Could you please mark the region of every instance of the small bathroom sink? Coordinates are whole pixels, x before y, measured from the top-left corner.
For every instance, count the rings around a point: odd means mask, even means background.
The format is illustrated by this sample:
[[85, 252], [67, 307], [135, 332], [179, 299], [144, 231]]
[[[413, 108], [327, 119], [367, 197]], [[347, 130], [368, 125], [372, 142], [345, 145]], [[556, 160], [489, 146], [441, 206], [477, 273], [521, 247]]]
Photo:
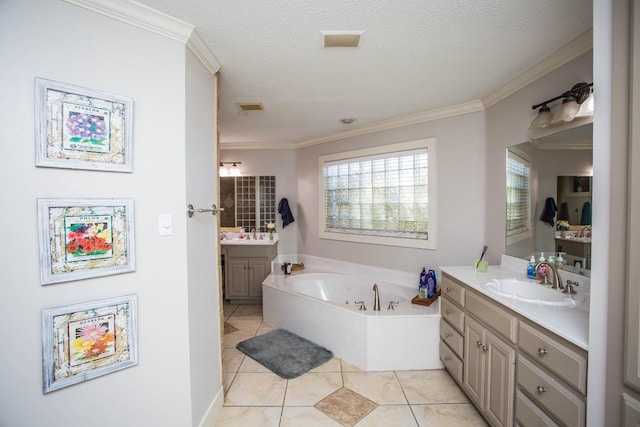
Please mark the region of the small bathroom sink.
[[573, 241], [583, 243], [591, 243], [591, 237], [581, 237], [571, 236], [570, 235], [563, 237], [557, 239], [559, 239]]
[[518, 301], [551, 306], [574, 307], [585, 301], [585, 297], [579, 293], [573, 295], [562, 293], [561, 290], [552, 289], [547, 286], [536, 283], [532, 281], [519, 280], [520, 279], [493, 279], [482, 286], [488, 293]]

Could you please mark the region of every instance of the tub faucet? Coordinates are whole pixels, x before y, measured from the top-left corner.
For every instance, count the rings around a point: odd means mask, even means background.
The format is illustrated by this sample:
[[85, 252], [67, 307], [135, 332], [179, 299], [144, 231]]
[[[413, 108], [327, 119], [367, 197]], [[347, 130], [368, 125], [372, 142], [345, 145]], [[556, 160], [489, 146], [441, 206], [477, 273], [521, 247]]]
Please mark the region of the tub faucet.
[[380, 306], [379, 295], [378, 285], [376, 284], [373, 285], [374, 297], [374, 306], [373, 310], [375, 311], [379, 311], [381, 310]]
[[[536, 276], [538, 271], [539, 267], [544, 266], [551, 270], [552, 276], [552, 281], [551, 285], [552, 289], [564, 290], [566, 288], [562, 284], [557, 269], [554, 264], [547, 261], [539, 261], [535, 266]], [[541, 283], [548, 284], [547, 281], [548, 277], [546, 271]]]

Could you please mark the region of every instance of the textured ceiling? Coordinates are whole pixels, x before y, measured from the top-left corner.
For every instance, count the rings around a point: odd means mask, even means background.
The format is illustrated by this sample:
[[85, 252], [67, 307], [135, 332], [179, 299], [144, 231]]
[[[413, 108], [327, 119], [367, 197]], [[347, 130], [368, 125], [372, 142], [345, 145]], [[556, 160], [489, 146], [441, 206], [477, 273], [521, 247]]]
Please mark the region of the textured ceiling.
[[[389, 120], [478, 100], [499, 88], [592, 27], [592, 0], [475, 0], [463, 1], [441, 0], [411, 0], [394, 2], [386, 0], [255, 0], [237, 1], [189, 0], [137, 0], [143, 4], [194, 25], [222, 65], [220, 77], [220, 133], [222, 143], [284, 146], [313, 140]], [[321, 31], [364, 31], [359, 48], [322, 48]], [[234, 103], [260, 101], [264, 106], [264, 112], [240, 113]], [[358, 120], [350, 126], [340, 123], [339, 118], [353, 117]]]

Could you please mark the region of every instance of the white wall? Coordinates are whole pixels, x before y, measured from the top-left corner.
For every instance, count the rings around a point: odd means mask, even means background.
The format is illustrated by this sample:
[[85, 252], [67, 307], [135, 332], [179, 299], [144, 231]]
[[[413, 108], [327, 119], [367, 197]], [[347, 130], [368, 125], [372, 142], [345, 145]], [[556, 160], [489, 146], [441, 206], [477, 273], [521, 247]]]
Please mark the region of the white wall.
[[276, 176], [276, 206], [282, 198], [287, 198], [295, 221], [283, 228], [280, 214], [276, 214], [277, 231], [279, 235], [278, 248], [278, 254], [298, 254], [296, 237], [299, 231], [299, 221], [298, 217], [299, 207], [299, 200], [296, 182], [296, 155], [294, 149], [278, 149], [274, 150], [262, 149], [226, 149], [221, 146], [220, 155], [220, 161], [240, 161], [242, 175], [249, 176]]
[[[441, 265], [470, 265], [479, 257], [485, 242], [484, 234], [485, 206], [485, 159], [486, 145], [484, 112], [478, 112], [345, 139], [333, 142], [297, 149], [298, 212], [299, 228], [298, 248], [300, 253], [416, 273], [416, 278], [422, 267], [435, 268]], [[318, 157], [327, 154], [425, 138], [436, 137], [437, 165], [437, 200], [430, 199], [437, 209], [437, 249], [429, 250], [365, 244], [322, 239], [318, 238]], [[501, 247], [493, 250], [502, 253], [505, 245], [502, 241]]]
[[[201, 383], [191, 385], [191, 363], [202, 363], [190, 355], [191, 349], [204, 348], [190, 344], [189, 292], [204, 296], [205, 290], [191, 285], [193, 277], [187, 257], [185, 123], [185, 45], [60, 1], [40, 0], [5, 0], [0, 3], [0, 57], [4, 58], [0, 73], [0, 182], [2, 205], [0, 260], [0, 322], [3, 326], [3, 350], [0, 354], [0, 426], [59, 426], [157, 425], [186, 426], [200, 420], [194, 419], [210, 396], [192, 396], [203, 392]], [[133, 148], [134, 173], [129, 174], [34, 167], [34, 80], [36, 76], [132, 97], [134, 101]], [[46, 286], [40, 286], [36, 199], [41, 198], [133, 198], [134, 202], [137, 272]], [[127, 294], [138, 294], [139, 365], [121, 371], [43, 395], [41, 367], [41, 309]], [[159, 237], [157, 219], [159, 212], [173, 215], [173, 236]], [[203, 349], [214, 354], [215, 341]], [[212, 373], [206, 382], [211, 385], [217, 381]]]

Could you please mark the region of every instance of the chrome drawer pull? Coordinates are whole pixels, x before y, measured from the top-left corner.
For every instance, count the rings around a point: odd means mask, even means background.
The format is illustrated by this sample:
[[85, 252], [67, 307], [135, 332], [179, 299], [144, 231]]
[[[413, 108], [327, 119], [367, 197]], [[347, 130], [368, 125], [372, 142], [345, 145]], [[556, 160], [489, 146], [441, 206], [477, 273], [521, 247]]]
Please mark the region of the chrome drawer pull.
[[449, 287], [447, 287], [446, 290], [448, 292], [452, 292], [453, 290], [453, 288]]
[[450, 314], [453, 313], [453, 310], [449, 309], [446, 309], [445, 312], [446, 314]]
[[542, 356], [546, 355], [548, 351], [545, 349], [541, 347], [539, 348], [538, 349], [538, 353], [541, 357]]
[[448, 356], [445, 356], [444, 359], [446, 361], [448, 361], [452, 359]]
[[488, 347], [483, 345], [483, 349], [485, 352], [488, 351]]
[[452, 336], [452, 334], [450, 333], [445, 333], [445, 338], [448, 338]]
[[482, 342], [481, 343], [478, 339], [476, 342], [477, 346], [482, 346], [483, 345]]
[[537, 386], [536, 389], [539, 394], [541, 394], [545, 392], [546, 392], [546, 388], [542, 386]]

